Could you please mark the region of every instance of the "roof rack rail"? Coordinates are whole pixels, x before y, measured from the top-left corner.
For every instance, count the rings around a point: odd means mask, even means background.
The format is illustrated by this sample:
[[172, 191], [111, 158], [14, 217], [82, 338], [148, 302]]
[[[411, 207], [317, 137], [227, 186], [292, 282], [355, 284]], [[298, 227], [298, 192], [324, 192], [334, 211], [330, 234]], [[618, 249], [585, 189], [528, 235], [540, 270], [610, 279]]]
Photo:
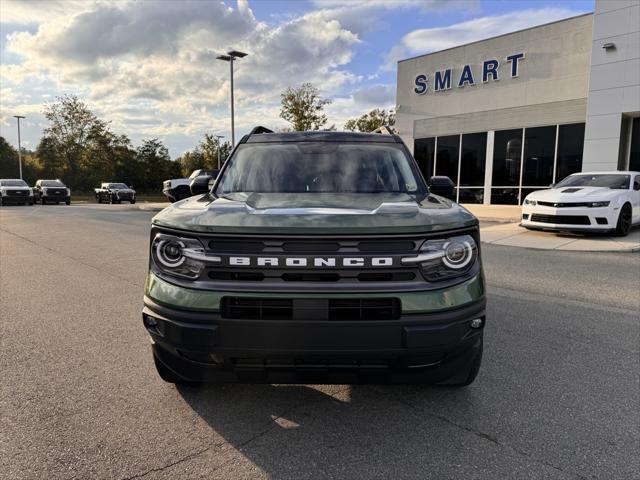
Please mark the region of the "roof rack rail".
[[249, 134], [250, 135], [268, 133], [274, 133], [273, 131], [265, 127], [261, 126], [257, 126], [253, 128]]
[[381, 126], [371, 132], [373, 133], [378, 133], [383, 134], [394, 135], [398, 133], [390, 126]]

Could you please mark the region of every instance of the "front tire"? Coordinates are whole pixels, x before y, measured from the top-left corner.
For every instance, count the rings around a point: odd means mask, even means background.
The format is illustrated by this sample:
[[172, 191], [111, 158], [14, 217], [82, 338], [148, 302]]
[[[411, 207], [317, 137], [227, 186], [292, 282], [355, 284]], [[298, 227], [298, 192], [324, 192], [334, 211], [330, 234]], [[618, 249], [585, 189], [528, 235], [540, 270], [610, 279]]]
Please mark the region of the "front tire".
[[71, 204], [71, 202], [72, 201], [68, 200], [66, 201], [65, 202], [65, 203], [67, 206]]
[[135, 200], [131, 200], [130, 203], [130, 204], [134, 204], [137, 202]]
[[621, 236], [627, 236], [631, 228], [632, 220], [632, 208], [630, 204], [625, 203], [622, 208], [619, 215], [615, 231], [616, 235]]
[[41, 205], [46, 205], [46, 201], [43, 196], [40, 200]]

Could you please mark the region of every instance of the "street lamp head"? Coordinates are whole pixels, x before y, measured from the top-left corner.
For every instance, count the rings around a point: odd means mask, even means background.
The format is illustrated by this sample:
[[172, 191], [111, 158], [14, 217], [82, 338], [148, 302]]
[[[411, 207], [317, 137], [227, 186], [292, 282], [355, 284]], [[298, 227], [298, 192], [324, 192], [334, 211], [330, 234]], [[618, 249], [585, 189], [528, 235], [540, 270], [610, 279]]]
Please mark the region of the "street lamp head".
[[27, 118], [24, 116], [18, 115], [14, 115], [14, 118], [21, 119]]
[[233, 57], [240, 58], [242, 58], [248, 55], [247, 53], [242, 52], [235, 50], [231, 50], [227, 52], [227, 54]]
[[232, 57], [228, 55], [219, 55], [215, 58], [217, 59], [225, 61], [231, 61], [232, 59]]

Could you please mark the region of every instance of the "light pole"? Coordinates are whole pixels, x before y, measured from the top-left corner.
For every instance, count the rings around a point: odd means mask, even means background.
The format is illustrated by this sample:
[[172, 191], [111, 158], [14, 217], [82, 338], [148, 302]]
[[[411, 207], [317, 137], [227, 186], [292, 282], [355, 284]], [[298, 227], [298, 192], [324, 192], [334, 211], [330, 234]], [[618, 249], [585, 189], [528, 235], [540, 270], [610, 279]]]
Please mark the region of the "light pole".
[[22, 168], [21, 151], [21, 147], [20, 126], [20, 119], [22, 119], [27, 118], [24, 116], [16, 115], [13, 117], [17, 119], [18, 139], [18, 146], [19, 168], [19, 178], [22, 179]]
[[215, 135], [215, 138], [217, 138], [217, 167], [219, 171], [220, 169], [220, 154], [221, 142], [220, 138], [221, 139], [225, 137], [221, 135]]
[[236, 50], [229, 50], [226, 55], [220, 55], [216, 57], [217, 59], [229, 62], [230, 66], [230, 86], [231, 108], [231, 133], [232, 147], [236, 146], [235, 145], [234, 118], [234, 86], [233, 65], [234, 61], [238, 58], [242, 58], [248, 55], [247, 54]]

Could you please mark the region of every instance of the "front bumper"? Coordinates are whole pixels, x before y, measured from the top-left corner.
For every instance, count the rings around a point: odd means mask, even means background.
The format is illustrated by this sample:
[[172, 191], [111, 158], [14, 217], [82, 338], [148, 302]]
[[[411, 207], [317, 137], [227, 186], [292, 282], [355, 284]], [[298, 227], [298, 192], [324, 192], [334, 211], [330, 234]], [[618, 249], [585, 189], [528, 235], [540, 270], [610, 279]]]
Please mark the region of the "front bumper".
[[64, 202], [71, 201], [71, 197], [66, 195], [42, 195], [42, 199], [46, 202]]
[[547, 230], [584, 231], [599, 231], [604, 232], [615, 230], [620, 209], [609, 206], [592, 208], [583, 207], [573, 208], [557, 208], [545, 206], [529, 206], [523, 205], [522, 209], [521, 226], [529, 228]]
[[[182, 378], [193, 381], [272, 383], [441, 383], [466, 373], [482, 347], [483, 328], [471, 328], [471, 320], [485, 317], [485, 299], [483, 294], [465, 304], [431, 312], [409, 313], [404, 308], [399, 318], [392, 320], [327, 321], [310, 320], [249, 320], [224, 318], [219, 311], [178, 310], [144, 296], [143, 324], [152, 338], [154, 354], [159, 361]], [[446, 299], [449, 288], [439, 294]]]
[[2, 198], [2, 203], [6, 205], [10, 204], [14, 204], [31, 203], [34, 201], [34, 197], [29, 195], [2, 195], [1, 200]]

